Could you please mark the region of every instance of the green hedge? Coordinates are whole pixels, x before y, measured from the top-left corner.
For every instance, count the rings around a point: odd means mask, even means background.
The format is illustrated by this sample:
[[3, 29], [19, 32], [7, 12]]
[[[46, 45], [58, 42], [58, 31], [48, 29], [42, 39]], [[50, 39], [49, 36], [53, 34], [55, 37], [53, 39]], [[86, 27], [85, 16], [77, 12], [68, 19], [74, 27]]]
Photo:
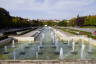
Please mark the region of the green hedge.
[[0, 36], [0, 40], [3, 40], [9, 37], [7, 36], [3, 35], [5, 36]]

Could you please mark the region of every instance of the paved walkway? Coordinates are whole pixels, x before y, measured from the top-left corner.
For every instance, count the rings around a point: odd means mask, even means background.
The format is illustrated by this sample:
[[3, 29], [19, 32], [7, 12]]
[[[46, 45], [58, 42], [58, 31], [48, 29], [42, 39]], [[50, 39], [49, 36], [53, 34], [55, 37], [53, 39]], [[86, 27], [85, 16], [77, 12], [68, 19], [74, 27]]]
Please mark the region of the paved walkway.
[[38, 32], [38, 28], [37, 30], [32, 31], [20, 36], [21, 37], [29, 37], [33, 35], [37, 32]]
[[22, 35], [17, 36], [19, 35], [12, 35], [8, 37], [30, 37], [35, 34], [35, 33], [39, 31], [39, 29], [38, 29], [31, 31]]
[[73, 27], [64, 27], [67, 28], [78, 30], [89, 32], [93, 32], [96, 31], [96, 28], [85, 28]]
[[[31, 42], [34, 41], [34, 36], [33, 35], [40, 30], [38, 29], [34, 30], [23, 35], [18, 36], [18, 35], [8, 36], [8, 37], [11, 37], [19, 41], [23, 41], [23, 42], [25, 41], [26, 42], [27, 41], [28, 42], [28, 41], [31, 41]], [[33, 37], [32, 37], [33, 36]]]
[[69, 33], [59, 29], [55, 29], [59, 31], [63, 34], [70, 37], [75, 35], [73, 34]]

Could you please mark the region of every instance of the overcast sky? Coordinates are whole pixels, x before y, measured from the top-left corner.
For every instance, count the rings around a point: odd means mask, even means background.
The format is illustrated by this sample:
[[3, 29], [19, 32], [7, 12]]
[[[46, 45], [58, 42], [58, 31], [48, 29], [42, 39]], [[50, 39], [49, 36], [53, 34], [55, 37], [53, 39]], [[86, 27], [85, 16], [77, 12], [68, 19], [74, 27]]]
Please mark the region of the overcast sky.
[[91, 15], [95, 15], [96, 13], [96, 0], [0, 0], [0, 7], [2, 7], [9, 11], [12, 16], [17, 16], [33, 19], [69, 19], [73, 17], [76, 17], [78, 13], [80, 16], [85, 16], [90, 14]]

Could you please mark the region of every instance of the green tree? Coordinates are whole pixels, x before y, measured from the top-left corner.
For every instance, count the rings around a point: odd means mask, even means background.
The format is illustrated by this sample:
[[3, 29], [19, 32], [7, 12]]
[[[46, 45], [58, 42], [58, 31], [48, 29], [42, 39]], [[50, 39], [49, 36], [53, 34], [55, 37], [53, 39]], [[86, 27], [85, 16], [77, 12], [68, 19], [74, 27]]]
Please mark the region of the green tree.
[[88, 15], [90, 16], [86, 16], [85, 23], [85, 25], [94, 26], [96, 26], [96, 16], [92, 16]]
[[78, 18], [73, 18], [69, 20], [68, 25], [69, 26], [76, 26], [77, 22], [76, 24], [76, 19]]
[[63, 20], [59, 22], [58, 21], [58, 26], [67, 26], [67, 20]]
[[10, 25], [11, 17], [9, 13], [9, 12], [2, 8], [0, 8], [0, 28], [3, 28], [11, 26]]

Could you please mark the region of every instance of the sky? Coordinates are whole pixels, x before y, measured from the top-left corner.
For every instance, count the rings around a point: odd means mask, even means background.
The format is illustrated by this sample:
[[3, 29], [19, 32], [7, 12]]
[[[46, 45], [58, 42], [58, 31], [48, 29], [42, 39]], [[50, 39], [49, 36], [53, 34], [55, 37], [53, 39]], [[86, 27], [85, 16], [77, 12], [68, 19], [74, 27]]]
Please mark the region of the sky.
[[59, 19], [57, 20], [62, 19], [70, 19], [77, 16], [79, 14], [80, 16], [95, 15], [96, 15], [96, 0], [0, 0], [0, 7], [4, 8], [9, 11], [11, 16], [19, 16], [24, 18], [33, 19]]

